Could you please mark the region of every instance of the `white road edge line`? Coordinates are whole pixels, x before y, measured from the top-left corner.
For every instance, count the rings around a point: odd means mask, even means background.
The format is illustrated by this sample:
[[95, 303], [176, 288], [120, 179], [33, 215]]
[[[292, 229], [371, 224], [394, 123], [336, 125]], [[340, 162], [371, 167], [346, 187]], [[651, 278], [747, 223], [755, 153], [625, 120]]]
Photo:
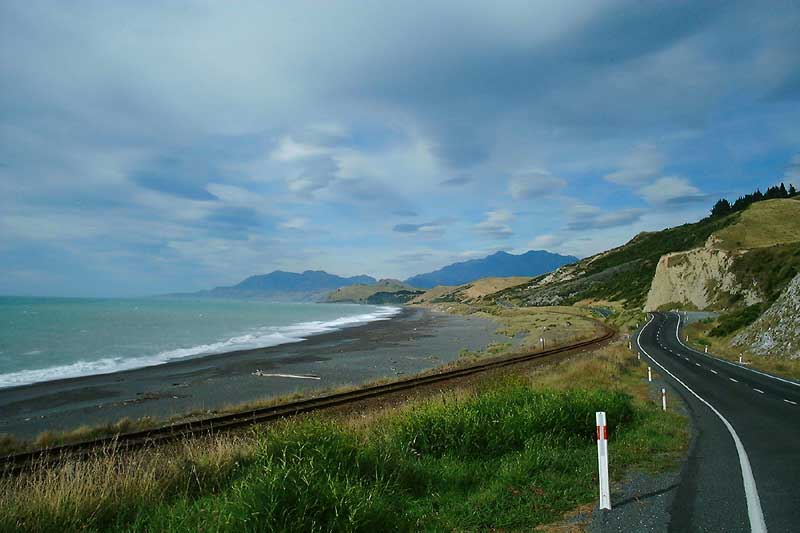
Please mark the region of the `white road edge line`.
[[678, 323], [676, 327], [676, 336], [679, 343], [685, 348], [693, 352], [735, 367], [740, 368], [786, 383], [800, 387], [800, 383], [795, 381], [789, 380], [763, 372], [731, 362], [721, 358], [715, 357], [709, 354], [698, 351], [685, 344], [681, 340], [679, 331], [681, 320], [680, 313], [675, 313], [678, 318]]
[[718, 372], [712, 369], [710, 369], [711, 372], [715, 374], [718, 374]]
[[641, 345], [640, 338], [643, 331], [651, 324], [655, 316], [651, 314], [650, 319], [640, 331], [637, 336], [637, 344], [640, 350], [655, 364], [679, 383], [688, 391], [706, 405], [720, 418], [732, 437], [734, 441], [739, 459], [747, 505], [751, 531], [755, 533], [765, 533], [767, 530], [755, 481], [746, 451], [733, 427], [719, 411], [653, 358]]
[[730, 380], [734, 382], [738, 383], [738, 380], [735, 379], [731, 377], [729, 377], [729, 381]]
[[793, 405], [797, 405], [797, 402], [791, 400], [785, 399], [783, 399], [783, 401], [789, 403]]
[[756, 388], [753, 388], [753, 390], [761, 394], [764, 394], [764, 391]]

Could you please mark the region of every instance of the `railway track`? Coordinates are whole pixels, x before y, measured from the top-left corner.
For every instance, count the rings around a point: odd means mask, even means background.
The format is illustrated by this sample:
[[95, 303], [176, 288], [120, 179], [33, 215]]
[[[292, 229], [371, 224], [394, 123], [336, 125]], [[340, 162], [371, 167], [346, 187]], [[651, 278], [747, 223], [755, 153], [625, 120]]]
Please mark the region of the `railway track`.
[[355, 390], [294, 401], [278, 405], [216, 416], [192, 421], [182, 422], [151, 429], [127, 433], [80, 442], [61, 445], [45, 449], [9, 455], [1, 458], [0, 474], [8, 475], [19, 473], [34, 465], [51, 462], [55, 463], [68, 458], [86, 458], [95, 450], [111, 446], [128, 450], [135, 449], [194, 436], [205, 435], [272, 421], [301, 414], [348, 404], [396, 392], [411, 390], [421, 386], [463, 377], [579, 349], [598, 345], [609, 340], [615, 335], [615, 331], [598, 321], [605, 333], [592, 339], [537, 352], [530, 352], [491, 360], [466, 367], [442, 371], [438, 373], [413, 377], [389, 383], [369, 386]]

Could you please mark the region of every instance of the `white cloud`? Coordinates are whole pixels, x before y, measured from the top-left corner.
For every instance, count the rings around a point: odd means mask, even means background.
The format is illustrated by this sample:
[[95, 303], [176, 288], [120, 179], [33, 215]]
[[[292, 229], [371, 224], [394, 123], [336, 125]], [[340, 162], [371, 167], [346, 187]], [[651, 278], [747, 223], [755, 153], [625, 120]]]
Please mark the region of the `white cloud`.
[[586, 204], [579, 204], [572, 207], [568, 210], [568, 218], [567, 229], [577, 231], [608, 228], [629, 225], [640, 220], [646, 210], [639, 208], [631, 208], [608, 212], [598, 207]]
[[502, 239], [510, 237], [514, 232], [510, 225], [515, 219], [511, 211], [504, 209], [499, 209], [486, 212], [486, 219], [474, 226], [477, 231], [482, 234], [491, 238], [498, 239]]
[[309, 219], [302, 217], [292, 217], [280, 223], [279, 226], [280, 228], [290, 230], [304, 230], [308, 227]]
[[619, 165], [619, 170], [604, 176], [605, 180], [624, 185], [641, 185], [649, 181], [660, 174], [663, 168], [665, 160], [658, 148], [652, 144], [641, 144], [635, 148], [632, 152], [620, 160]]
[[655, 205], [666, 204], [682, 204], [690, 202], [701, 201], [707, 199], [707, 196], [694, 186], [685, 178], [677, 176], [669, 176], [660, 178], [651, 184], [639, 189], [639, 193], [650, 203]]
[[327, 148], [299, 142], [295, 141], [292, 137], [287, 136], [281, 138], [276, 148], [271, 154], [272, 158], [279, 161], [292, 161], [325, 154], [329, 152]]
[[543, 234], [537, 236], [528, 243], [528, 247], [531, 249], [540, 249], [551, 250], [564, 242], [564, 238], [561, 236], [553, 234]]
[[566, 181], [549, 173], [550, 172], [539, 170], [534, 170], [528, 172], [520, 173], [513, 175], [509, 181], [509, 191], [513, 199], [523, 199], [534, 198], [552, 194], [558, 191], [566, 186]]

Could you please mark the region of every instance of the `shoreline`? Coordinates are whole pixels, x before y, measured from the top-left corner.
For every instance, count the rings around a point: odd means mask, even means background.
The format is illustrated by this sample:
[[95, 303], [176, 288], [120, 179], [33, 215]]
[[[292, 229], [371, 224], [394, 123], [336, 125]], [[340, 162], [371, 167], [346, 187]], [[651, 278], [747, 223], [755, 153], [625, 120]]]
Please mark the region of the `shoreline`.
[[[24, 385], [0, 390], [0, 432], [27, 440], [46, 430], [60, 431], [112, 423], [124, 418], [137, 419], [149, 416], [161, 420], [197, 411], [213, 411], [230, 405], [301, 392], [357, 385], [378, 379], [416, 373], [436, 367], [457, 359], [461, 350], [478, 350], [493, 342], [509, 339], [495, 335], [496, 324], [489, 319], [451, 315], [422, 308], [403, 307], [400, 313], [388, 320], [376, 321], [308, 337], [303, 341], [262, 348], [248, 349], [215, 354], [111, 373], [61, 379]], [[320, 379], [297, 379], [302, 376], [313, 376]]]

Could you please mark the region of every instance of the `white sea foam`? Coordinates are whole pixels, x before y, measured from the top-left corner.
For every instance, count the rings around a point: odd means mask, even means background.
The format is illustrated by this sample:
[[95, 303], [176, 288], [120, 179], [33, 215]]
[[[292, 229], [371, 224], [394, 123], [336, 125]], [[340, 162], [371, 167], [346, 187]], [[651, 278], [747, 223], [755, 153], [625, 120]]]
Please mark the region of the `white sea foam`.
[[401, 308], [391, 307], [379, 307], [374, 312], [342, 317], [328, 321], [317, 321], [303, 322], [283, 327], [265, 327], [219, 342], [163, 351], [157, 354], [130, 358], [116, 357], [109, 357], [93, 361], [80, 361], [65, 365], [0, 374], [0, 388], [10, 387], [45, 381], [108, 373], [162, 364], [179, 359], [300, 342], [311, 336], [339, 330], [345, 328], [377, 321], [389, 320], [400, 312]]

